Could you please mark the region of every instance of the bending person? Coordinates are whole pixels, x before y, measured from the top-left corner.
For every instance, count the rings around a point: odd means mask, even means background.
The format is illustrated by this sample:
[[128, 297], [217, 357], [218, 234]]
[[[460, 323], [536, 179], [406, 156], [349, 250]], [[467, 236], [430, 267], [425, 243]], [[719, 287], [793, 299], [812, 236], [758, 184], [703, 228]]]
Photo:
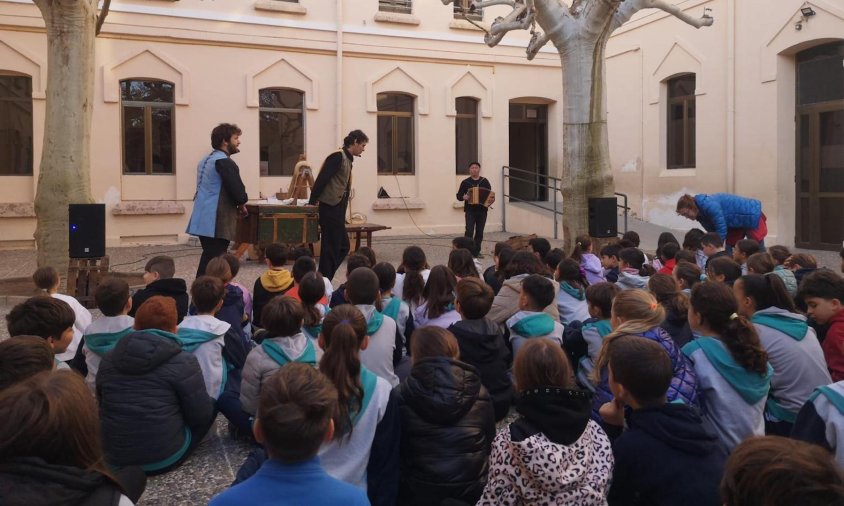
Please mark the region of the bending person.
[[693, 196], [686, 194], [679, 198], [676, 210], [678, 214], [692, 220], [696, 220], [709, 232], [718, 233], [726, 245], [727, 252], [731, 254], [732, 247], [739, 241], [746, 237], [758, 241], [763, 252], [764, 250], [764, 239], [767, 233], [766, 217], [762, 211], [762, 206], [759, 200], [742, 197], [736, 195], [723, 193], [710, 194], [700, 194]]

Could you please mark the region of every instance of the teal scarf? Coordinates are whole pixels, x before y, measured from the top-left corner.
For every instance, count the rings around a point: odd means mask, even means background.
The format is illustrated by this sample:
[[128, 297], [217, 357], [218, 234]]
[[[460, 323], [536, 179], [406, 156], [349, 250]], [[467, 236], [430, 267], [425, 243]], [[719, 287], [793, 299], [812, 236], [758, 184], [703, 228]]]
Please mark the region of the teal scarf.
[[595, 328], [599, 334], [602, 338], [607, 336], [612, 330], [612, 328], [609, 320], [598, 320], [598, 321], [587, 323], [583, 325], [583, 330], [591, 328]]
[[559, 284], [561, 289], [562, 290], [573, 298], [577, 300], [581, 301], [585, 300], [585, 290], [579, 289], [573, 287], [567, 282], [563, 282]]
[[830, 386], [823, 386], [816, 388], [808, 401], [813, 401], [820, 395], [824, 395], [832, 405], [837, 408], [840, 413], [844, 414], [844, 396]]
[[[303, 326], [303, 330], [311, 337], [314, 339], [318, 339], [319, 336], [322, 332], [323, 324], [321, 320], [318, 324], [311, 326]], [[326, 308], [325, 314], [323, 318], [329, 314], [331, 310], [330, 308]]]
[[118, 332], [110, 333], [99, 333], [86, 335], [84, 336], [85, 344], [92, 352], [101, 357], [114, 348], [119, 340], [135, 331], [131, 326]]
[[752, 323], [771, 328], [787, 335], [797, 341], [802, 341], [805, 337], [809, 327], [808, 323], [801, 319], [792, 317], [786, 314], [768, 313], [760, 313], [756, 312], [751, 319]]
[[366, 410], [374, 394], [377, 382], [377, 376], [365, 367], [361, 365], [360, 379], [364, 395], [361, 401], [360, 411], [351, 411], [350, 415], [352, 426], [356, 426], [363, 414]]
[[511, 327], [513, 331], [519, 335], [527, 338], [547, 335], [553, 331], [555, 327], [555, 322], [553, 318], [545, 312], [530, 315], [520, 320]]
[[269, 340], [264, 340], [261, 345], [264, 352], [279, 365], [282, 366], [290, 362], [303, 363], [316, 367], [317, 363], [316, 356], [316, 351], [312, 341], [306, 338], [307, 343], [305, 350], [301, 356], [294, 360], [276, 343]]
[[384, 315], [376, 310], [374, 310], [370, 319], [367, 323], [367, 333], [370, 337], [379, 330], [383, 323], [384, 319]]
[[770, 382], [773, 371], [772, 367], [768, 364], [766, 374], [762, 375], [755, 372], [748, 371], [738, 364], [723, 344], [718, 340], [712, 337], [700, 336], [684, 346], [681, 351], [689, 358], [696, 350], [701, 350], [718, 372], [749, 405], [754, 405], [769, 394]]
[[[214, 339], [222, 337], [213, 333], [196, 329], [184, 328], [179, 328], [176, 334], [157, 329], [147, 329], [143, 331], [161, 337], [171, 340], [179, 344], [183, 351], [191, 353], [195, 352], [201, 345]], [[220, 393], [224, 392], [227, 381], [228, 373], [228, 364], [224, 357]]]
[[397, 297], [392, 297], [390, 301], [384, 309], [383, 308], [382, 314], [388, 316], [396, 321], [401, 307], [401, 300]]

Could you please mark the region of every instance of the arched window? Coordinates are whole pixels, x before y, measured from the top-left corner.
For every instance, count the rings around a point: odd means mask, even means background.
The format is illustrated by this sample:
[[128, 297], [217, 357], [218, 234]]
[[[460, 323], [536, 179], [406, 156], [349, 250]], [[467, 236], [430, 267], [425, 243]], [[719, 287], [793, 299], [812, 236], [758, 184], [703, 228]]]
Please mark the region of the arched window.
[[458, 97], [455, 101], [456, 114], [455, 129], [455, 140], [456, 152], [455, 156], [456, 164], [456, 173], [462, 175], [468, 175], [468, 165], [473, 162], [478, 161], [479, 157], [478, 142], [478, 100], [470, 97]]
[[414, 144], [414, 114], [415, 100], [413, 96], [399, 93], [378, 93], [377, 98], [377, 114], [378, 174], [414, 174], [415, 167], [414, 160], [415, 153]]
[[305, 154], [304, 123], [304, 93], [297, 90], [278, 88], [260, 89], [259, 96], [260, 104], [259, 108], [260, 122], [259, 128], [260, 142], [260, 176], [291, 176], [300, 154]]
[[0, 75], [0, 175], [33, 175], [33, 117], [32, 94], [32, 80], [30, 76], [10, 75]]
[[121, 93], [123, 155], [123, 174], [173, 174], [175, 170], [175, 131], [174, 84], [166, 81], [158, 80], [127, 79], [120, 82]]
[[695, 74], [686, 74], [667, 80], [668, 92], [667, 145], [667, 169], [694, 168], [696, 164], [696, 112], [695, 93], [696, 79]]

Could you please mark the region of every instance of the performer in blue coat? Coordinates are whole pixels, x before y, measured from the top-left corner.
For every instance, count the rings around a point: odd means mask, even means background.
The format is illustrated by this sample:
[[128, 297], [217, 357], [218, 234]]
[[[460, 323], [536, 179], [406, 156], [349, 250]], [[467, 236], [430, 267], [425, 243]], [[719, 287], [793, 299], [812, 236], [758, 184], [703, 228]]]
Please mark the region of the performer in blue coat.
[[725, 242], [728, 254], [736, 243], [746, 237], [758, 241], [764, 252], [764, 239], [767, 233], [766, 217], [762, 211], [761, 201], [724, 193], [713, 194], [683, 195], [678, 201], [676, 210], [678, 214], [692, 220], [697, 220], [709, 232], [717, 232]]
[[236, 164], [230, 157], [239, 152], [241, 130], [234, 124], [222, 123], [213, 129], [211, 136], [213, 152], [201, 160], [197, 168], [197, 189], [195, 194], [193, 211], [186, 232], [199, 238], [203, 250], [198, 266], [196, 277], [204, 275], [207, 264], [211, 259], [226, 253], [230, 241], [235, 239], [238, 216], [245, 216], [248, 197]]

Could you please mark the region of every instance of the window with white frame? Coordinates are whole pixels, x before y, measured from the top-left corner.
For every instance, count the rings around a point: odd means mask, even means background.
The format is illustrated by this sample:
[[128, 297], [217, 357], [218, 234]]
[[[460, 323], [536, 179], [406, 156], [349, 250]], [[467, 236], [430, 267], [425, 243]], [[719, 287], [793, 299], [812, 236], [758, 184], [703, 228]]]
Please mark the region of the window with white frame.
[[300, 155], [305, 153], [305, 134], [304, 93], [298, 90], [279, 88], [268, 88], [259, 90], [259, 96], [260, 176], [291, 176]]
[[694, 168], [696, 164], [696, 101], [695, 94], [696, 78], [695, 74], [684, 74], [667, 81], [668, 91], [667, 136], [667, 169]]
[[173, 174], [175, 170], [175, 117], [174, 96], [175, 87], [173, 83], [161, 80], [149, 79], [128, 79], [120, 81], [121, 93], [123, 161], [123, 174]]
[[378, 156], [377, 165], [379, 174], [397, 174], [413, 175], [415, 170], [414, 158], [415, 154], [414, 143], [414, 116], [415, 98], [410, 95], [398, 93], [378, 93], [377, 98], [377, 148]]
[[455, 147], [456, 173], [460, 175], [468, 175], [468, 164], [478, 161], [479, 157], [478, 124], [478, 109], [479, 101], [471, 97], [457, 97], [455, 101], [456, 116], [455, 121]]

